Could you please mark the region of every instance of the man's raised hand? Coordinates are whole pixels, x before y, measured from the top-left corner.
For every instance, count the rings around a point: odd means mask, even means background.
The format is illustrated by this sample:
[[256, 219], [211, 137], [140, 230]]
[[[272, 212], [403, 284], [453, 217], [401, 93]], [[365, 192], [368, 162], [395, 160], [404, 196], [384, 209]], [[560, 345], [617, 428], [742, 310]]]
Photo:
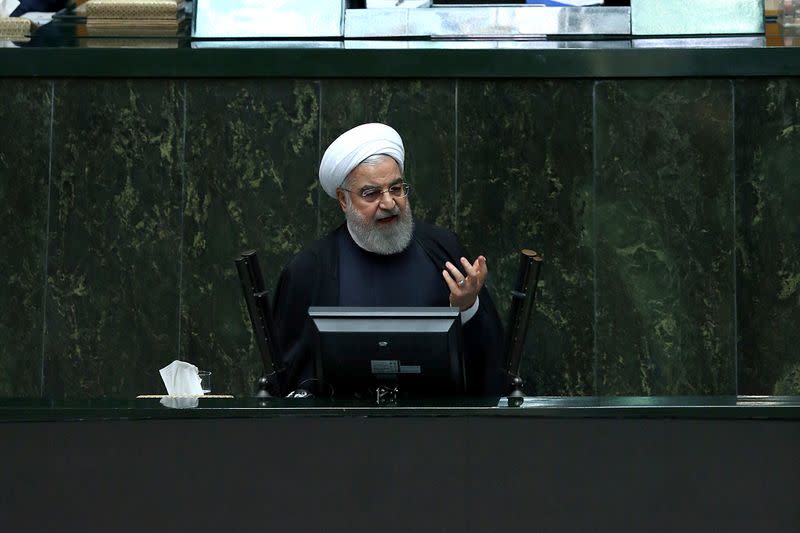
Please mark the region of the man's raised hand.
[[470, 308], [475, 302], [479, 292], [483, 286], [488, 272], [486, 265], [486, 258], [482, 255], [477, 257], [474, 263], [471, 263], [465, 258], [461, 256], [460, 261], [463, 271], [458, 268], [448, 260], [445, 265], [446, 269], [441, 272], [450, 290], [449, 302], [451, 306], [457, 307], [462, 311]]

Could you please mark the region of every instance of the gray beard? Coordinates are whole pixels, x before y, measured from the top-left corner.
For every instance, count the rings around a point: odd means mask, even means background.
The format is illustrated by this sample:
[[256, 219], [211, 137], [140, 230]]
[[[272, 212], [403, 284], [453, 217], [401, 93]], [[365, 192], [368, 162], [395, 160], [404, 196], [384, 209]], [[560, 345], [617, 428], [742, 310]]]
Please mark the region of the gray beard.
[[[366, 251], [382, 255], [389, 255], [399, 253], [406, 249], [412, 238], [414, 225], [408, 201], [403, 209], [396, 208], [391, 212], [378, 212], [375, 220], [367, 220], [353, 208], [352, 202], [345, 210], [348, 230], [356, 244]], [[385, 227], [378, 225], [377, 220], [388, 215], [398, 215], [397, 222]]]

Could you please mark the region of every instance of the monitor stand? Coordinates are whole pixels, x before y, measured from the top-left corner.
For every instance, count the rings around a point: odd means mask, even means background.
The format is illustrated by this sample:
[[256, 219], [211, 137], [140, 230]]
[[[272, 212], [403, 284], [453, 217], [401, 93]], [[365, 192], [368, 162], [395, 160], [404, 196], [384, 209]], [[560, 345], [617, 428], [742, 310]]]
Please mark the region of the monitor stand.
[[257, 386], [256, 398], [271, 398], [272, 396], [269, 391], [270, 384], [267, 376], [263, 376], [258, 379]]
[[384, 384], [382, 385], [378, 385], [375, 390], [375, 400], [376, 404], [381, 405], [393, 404], [396, 403], [399, 390], [397, 385]]

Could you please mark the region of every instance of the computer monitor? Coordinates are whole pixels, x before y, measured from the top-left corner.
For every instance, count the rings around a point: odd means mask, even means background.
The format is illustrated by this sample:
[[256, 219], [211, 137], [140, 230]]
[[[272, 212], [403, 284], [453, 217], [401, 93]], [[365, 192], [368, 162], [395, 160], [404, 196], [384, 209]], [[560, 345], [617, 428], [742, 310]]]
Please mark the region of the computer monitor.
[[370, 392], [381, 386], [398, 389], [399, 394], [419, 397], [464, 394], [465, 380], [460, 313], [456, 307], [309, 307], [309, 313], [318, 334], [316, 369], [321, 391], [328, 390], [338, 397]]

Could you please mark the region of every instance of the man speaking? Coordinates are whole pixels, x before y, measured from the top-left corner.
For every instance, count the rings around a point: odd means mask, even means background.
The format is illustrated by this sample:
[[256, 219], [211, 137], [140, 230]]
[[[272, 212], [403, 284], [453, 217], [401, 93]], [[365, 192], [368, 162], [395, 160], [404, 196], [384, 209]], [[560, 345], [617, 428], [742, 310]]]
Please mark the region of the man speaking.
[[294, 257], [281, 273], [275, 295], [274, 310], [276, 330], [290, 389], [314, 390], [314, 327], [308, 315], [308, 306], [371, 306], [458, 307], [461, 311], [467, 394], [502, 394], [505, 381], [501, 356], [503, 335], [498, 313], [484, 284], [488, 271], [485, 257], [469, 258], [455, 235], [450, 231], [413, 219], [409, 201], [410, 185], [403, 180], [404, 146], [398, 133], [388, 125], [372, 123], [358, 126], [342, 134], [327, 148], [320, 164], [319, 177], [322, 189], [332, 198], [337, 200], [345, 216], [345, 223], [326, 236], [314, 242]]

